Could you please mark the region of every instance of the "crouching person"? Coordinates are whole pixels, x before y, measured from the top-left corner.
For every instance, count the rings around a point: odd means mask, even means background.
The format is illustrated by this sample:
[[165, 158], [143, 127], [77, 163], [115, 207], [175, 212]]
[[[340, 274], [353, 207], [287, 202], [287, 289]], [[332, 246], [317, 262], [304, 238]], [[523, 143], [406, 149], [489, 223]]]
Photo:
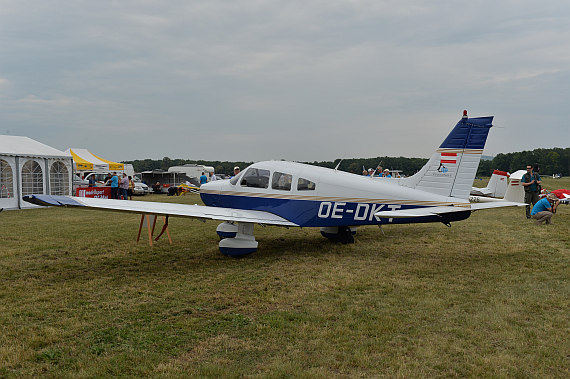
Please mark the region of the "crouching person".
[[536, 203], [532, 209], [531, 213], [531, 217], [536, 220], [536, 224], [542, 224], [543, 221], [547, 224], [551, 224], [551, 220], [552, 216], [556, 211], [557, 206], [560, 202], [558, 198], [553, 194], [548, 194], [547, 197], [540, 200]]

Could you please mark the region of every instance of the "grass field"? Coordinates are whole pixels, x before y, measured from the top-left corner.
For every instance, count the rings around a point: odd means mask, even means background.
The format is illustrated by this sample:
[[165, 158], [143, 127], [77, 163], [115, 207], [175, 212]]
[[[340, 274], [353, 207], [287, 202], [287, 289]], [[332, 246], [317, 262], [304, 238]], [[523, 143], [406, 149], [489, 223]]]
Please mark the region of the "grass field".
[[[230, 259], [218, 253], [216, 223], [177, 218], [171, 219], [172, 246], [164, 238], [151, 248], [146, 241], [135, 245], [139, 217], [131, 214], [58, 208], [0, 212], [0, 377], [107, 377], [111, 376], [154, 377], [204, 376], [209, 377], [378, 377], [569, 377], [570, 206], [560, 206], [551, 226], [539, 226], [525, 219], [523, 207], [481, 211], [449, 228], [441, 224], [392, 226], [359, 228], [354, 245], [335, 245], [320, 236], [318, 229], [255, 228], [259, 251], [243, 259]], [[153, 195], [136, 199], [200, 203], [199, 196], [170, 197]], [[544, 180], [546, 189], [570, 188], [570, 179]]]

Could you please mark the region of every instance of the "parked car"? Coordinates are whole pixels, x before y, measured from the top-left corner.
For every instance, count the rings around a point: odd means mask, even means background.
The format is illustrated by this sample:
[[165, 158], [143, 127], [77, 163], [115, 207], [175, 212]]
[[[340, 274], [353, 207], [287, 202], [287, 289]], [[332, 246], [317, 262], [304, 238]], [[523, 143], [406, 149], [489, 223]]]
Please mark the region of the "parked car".
[[133, 193], [133, 194], [138, 195], [145, 195], [150, 193], [150, 188], [145, 184], [137, 177], [135, 176], [133, 179], [135, 186]]

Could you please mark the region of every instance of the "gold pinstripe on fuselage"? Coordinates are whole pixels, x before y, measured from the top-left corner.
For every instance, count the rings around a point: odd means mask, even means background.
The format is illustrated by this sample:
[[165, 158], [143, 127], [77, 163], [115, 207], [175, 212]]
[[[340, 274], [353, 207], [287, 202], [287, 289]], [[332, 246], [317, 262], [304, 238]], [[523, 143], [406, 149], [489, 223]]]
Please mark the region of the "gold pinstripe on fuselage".
[[259, 198], [294, 200], [317, 201], [342, 202], [353, 203], [364, 203], [387, 204], [413, 205], [426, 207], [429, 206], [456, 206], [469, 208], [471, 203], [457, 202], [448, 202], [428, 201], [414, 200], [371, 198], [334, 197], [298, 195], [292, 194], [263, 193], [259, 192], [232, 191], [216, 190], [211, 190], [201, 189], [201, 193], [216, 195], [231, 196], [239, 196]]

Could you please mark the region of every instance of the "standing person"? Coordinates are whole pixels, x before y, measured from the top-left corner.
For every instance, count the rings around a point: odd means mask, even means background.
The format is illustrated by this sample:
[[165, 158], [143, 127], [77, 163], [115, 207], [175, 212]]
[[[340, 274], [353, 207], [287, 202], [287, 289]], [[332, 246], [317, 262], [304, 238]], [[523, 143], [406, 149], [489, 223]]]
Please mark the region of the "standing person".
[[90, 175], [89, 180], [89, 187], [94, 187], [96, 186], [96, 182], [95, 175], [94, 173]]
[[135, 184], [131, 176], [128, 176], [128, 181], [129, 181], [127, 194], [130, 201], [131, 199], [132, 201], [132, 197], [134, 192]]
[[202, 172], [202, 173], [199, 179], [200, 179], [200, 185], [207, 183], [208, 179], [204, 172]]
[[109, 181], [110, 182], [111, 190], [111, 198], [114, 199], [118, 199], [119, 187], [119, 180], [116, 172], [113, 172], [113, 173]]
[[538, 226], [544, 222], [548, 225], [551, 224], [551, 220], [552, 216], [556, 211], [557, 206], [559, 205], [560, 201], [554, 194], [548, 194], [546, 198], [539, 200], [534, 206], [531, 213], [532, 218], [535, 219]]
[[240, 173], [240, 169], [239, 166], [235, 166], [234, 169], [234, 173], [232, 177], [236, 176]]
[[119, 187], [120, 192], [119, 199], [126, 200], [128, 199], [128, 193], [129, 181], [126, 173], [123, 173], [122, 179], [121, 179]]
[[525, 193], [524, 201], [527, 205], [526, 206], [526, 215], [527, 219], [531, 219], [531, 206], [534, 206], [539, 200], [539, 187], [541, 183], [541, 179], [539, 175], [533, 171], [533, 166], [529, 164], [526, 168], [527, 172], [523, 176], [521, 180]]
[[214, 172], [211, 173], [210, 181], [214, 181], [218, 179], [217, 178]]
[[390, 178], [392, 177], [389, 171], [389, 169], [384, 169], [383, 176], [384, 177]]

